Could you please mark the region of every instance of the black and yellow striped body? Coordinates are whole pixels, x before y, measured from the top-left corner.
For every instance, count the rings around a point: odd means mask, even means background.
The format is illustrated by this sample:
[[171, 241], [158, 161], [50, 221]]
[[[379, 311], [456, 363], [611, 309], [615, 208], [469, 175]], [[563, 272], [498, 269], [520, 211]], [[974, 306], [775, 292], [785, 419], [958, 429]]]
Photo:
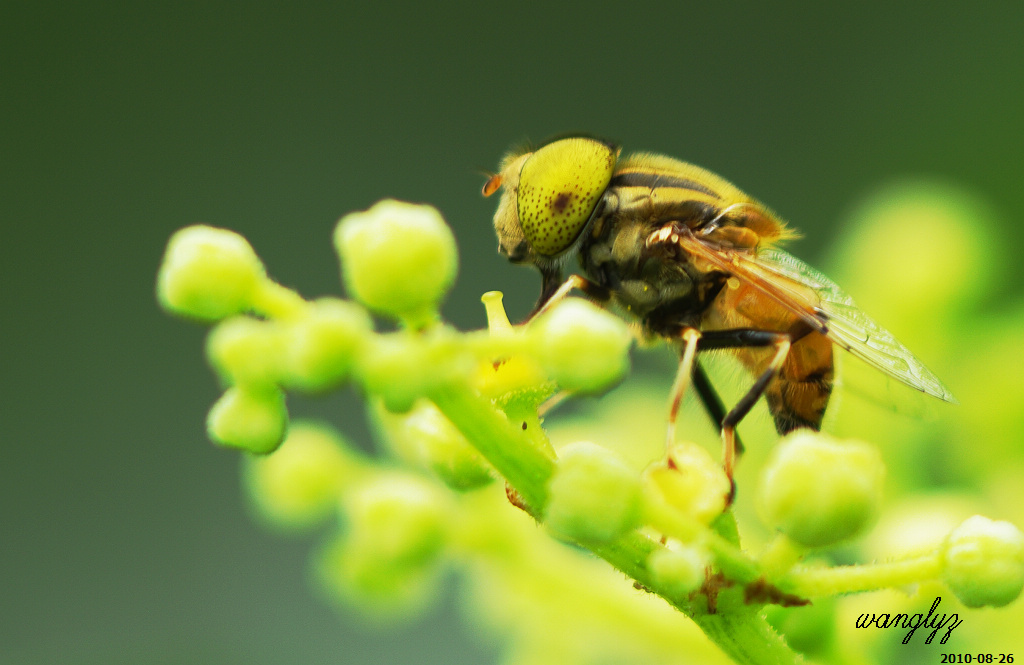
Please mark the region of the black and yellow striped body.
[[[587, 278], [607, 290], [616, 309], [640, 323], [646, 334], [676, 341], [683, 326], [705, 331], [748, 329], [792, 334], [793, 346], [777, 377], [764, 391], [778, 430], [784, 433], [801, 426], [819, 429], [833, 384], [832, 344], [825, 336], [802, 326], [798, 316], [717, 266], [710, 265], [673, 244], [650, 244], [649, 239], [667, 224], [681, 225], [710, 245], [750, 254], [789, 235], [784, 225], [770, 211], [725, 180], [698, 167], [666, 157], [642, 154], [621, 159], [583, 237], [579, 250], [580, 265]], [[738, 348], [730, 350], [756, 376], [766, 369], [772, 354], [769, 348]]]
[[[536, 150], [510, 153], [502, 160], [501, 169], [484, 186], [484, 195], [504, 190], [494, 220], [500, 252], [514, 262], [536, 265], [544, 280], [537, 308], [577, 287], [638, 323], [647, 337], [662, 338], [679, 347], [682, 330], [693, 327], [708, 339], [707, 348], [730, 349], [760, 380], [750, 392], [747, 403], [764, 394], [780, 433], [802, 426], [819, 428], [832, 389], [833, 357], [824, 322], [808, 311], [771, 298], [763, 281], [733, 269], [728, 260], [756, 259], [758, 252], [792, 235], [771, 211], [719, 176], [691, 164], [660, 155], [641, 153], [619, 159], [619, 149], [610, 143], [584, 137], [572, 137], [551, 142]], [[746, 412], [751, 404], [742, 402], [726, 417], [722, 405], [702, 394], [706, 406], [723, 426], [723, 436]], [[818, 301], [813, 289], [797, 283], [786, 286], [794, 292], [808, 304]], [[565, 281], [563, 272], [575, 257], [586, 280]], [[771, 365], [779, 344], [791, 345], [780, 367]]]
[[[554, 140], [536, 149], [509, 152], [483, 189], [485, 197], [503, 191], [494, 219], [499, 251], [513, 262], [534, 265], [542, 275], [542, 289], [534, 315], [577, 290], [636, 321], [647, 337], [664, 339], [680, 350], [680, 362], [670, 400], [668, 442], [674, 441], [675, 420], [683, 393], [691, 382], [710, 414], [721, 425], [724, 470], [730, 476], [740, 447], [734, 428], [763, 395], [780, 433], [800, 427], [820, 428], [833, 385], [836, 346], [910, 387], [950, 403], [957, 401], [939, 379], [890, 333], [857, 308], [852, 298], [828, 277], [773, 245], [793, 236], [775, 214], [719, 176], [691, 164], [660, 155], [642, 153], [621, 158], [618, 146], [595, 138], [574, 136]], [[710, 350], [729, 351], [757, 376], [747, 393], [727, 412], [695, 355]], [[563, 274], [575, 260], [582, 274]]]

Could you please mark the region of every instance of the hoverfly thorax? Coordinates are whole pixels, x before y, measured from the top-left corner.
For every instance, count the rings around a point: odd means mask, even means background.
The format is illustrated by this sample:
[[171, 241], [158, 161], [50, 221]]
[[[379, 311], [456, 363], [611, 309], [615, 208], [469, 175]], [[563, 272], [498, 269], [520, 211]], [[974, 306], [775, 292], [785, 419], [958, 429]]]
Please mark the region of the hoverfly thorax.
[[490, 195], [500, 186], [504, 189], [494, 220], [500, 252], [516, 263], [533, 263], [543, 270], [564, 260], [576, 246], [610, 182], [619, 152], [615, 146], [590, 138], [574, 137], [553, 141], [533, 152], [505, 157], [500, 173], [491, 178], [484, 187], [484, 195]]

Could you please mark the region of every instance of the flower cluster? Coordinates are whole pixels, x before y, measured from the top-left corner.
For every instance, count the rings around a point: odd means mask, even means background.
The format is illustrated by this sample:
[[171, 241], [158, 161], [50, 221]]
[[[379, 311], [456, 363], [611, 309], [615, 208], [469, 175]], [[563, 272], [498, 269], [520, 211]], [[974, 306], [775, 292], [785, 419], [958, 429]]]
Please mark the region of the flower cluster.
[[[342, 217], [334, 236], [344, 282], [354, 301], [328, 297], [310, 302], [272, 280], [246, 239], [230, 231], [203, 226], [185, 228], [172, 237], [160, 268], [157, 294], [165, 310], [213, 324], [205, 351], [227, 389], [208, 414], [210, 439], [255, 454], [246, 461], [249, 492], [268, 521], [286, 527], [309, 527], [336, 516], [339, 526], [318, 556], [320, 579], [335, 599], [386, 616], [422, 608], [432, 599], [441, 570], [458, 565], [479, 584], [510, 584], [534, 600], [525, 614], [539, 614], [541, 588], [563, 585], [557, 604], [578, 593], [605, 614], [591, 620], [634, 625], [622, 608], [648, 622], [636, 631], [656, 632], [666, 605], [633, 607], [636, 596], [586, 577], [577, 552], [551, 550], [551, 538], [513, 523], [533, 517], [557, 540], [572, 542], [612, 564], [638, 588], [651, 592], [690, 617], [723, 652], [737, 662], [794, 662], [796, 656], [765, 620], [764, 606], [797, 607], [819, 599], [856, 591], [942, 581], [966, 606], [1001, 606], [1015, 599], [1024, 585], [1024, 535], [1011, 524], [972, 516], [927, 553], [878, 564], [831, 566], [813, 559], [821, 552], [865, 532], [878, 518], [885, 475], [881, 455], [873, 445], [798, 431], [780, 442], [762, 470], [755, 503], [765, 526], [777, 535], [758, 555], [741, 546], [733, 510], [726, 508], [730, 482], [703, 446], [680, 442], [642, 468], [604, 444], [582, 440], [555, 447], [539, 413], [556, 392], [598, 394], [627, 373], [632, 336], [622, 320], [583, 300], [569, 298], [526, 326], [510, 326], [497, 293], [484, 296], [490, 330], [459, 332], [442, 322], [438, 309], [457, 273], [457, 248], [451, 231], [434, 208], [384, 200], [368, 210]], [[286, 391], [322, 393], [349, 382], [357, 385], [400, 466], [361, 454], [328, 426], [288, 422]], [[691, 636], [672, 623], [658, 641], [621, 656], [651, 658], [661, 644], [682, 648], [669, 633]], [[523, 654], [549, 648], [552, 637], [539, 628], [517, 634]], [[586, 638], [562, 662], [589, 662]], [[374, 315], [398, 322], [391, 333], [375, 330]]]

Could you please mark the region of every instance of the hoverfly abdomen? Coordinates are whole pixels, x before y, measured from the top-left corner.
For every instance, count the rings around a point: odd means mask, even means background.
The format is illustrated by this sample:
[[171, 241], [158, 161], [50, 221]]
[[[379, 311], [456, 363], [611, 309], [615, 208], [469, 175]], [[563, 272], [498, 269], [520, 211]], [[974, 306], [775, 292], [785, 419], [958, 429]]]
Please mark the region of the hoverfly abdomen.
[[818, 333], [810, 333], [793, 344], [790, 355], [780, 372], [777, 380], [766, 389], [765, 396], [777, 430], [781, 435], [800, 427], [808, 427], [819, 430], [829, 402], [834, 382], [834, 363], [832, 342], [826, 337]]
[[[819, 429], [831, 394], [834, 374], [833, 344], [829, 338], [809, 325], [799, 313], [779, 306], [776, 301], [753, 285], [734, 277], [730, 277], [712, 305], [706, 309], [700, 325], [701, 330], [718, 331], [753, 329], [778, 332], [787, 335], [791, 342], [790, 349], [774, 380], [766, 385], [765, 394], [777, 430], [781, 435], [801, 426]], [[771, 353], [765, 348], [747, 347], [734, 349], [733, 354], [753, 375], [758, 376], [768, 369]], [[803, 286], [806, 298], [814, 298], [814, 292]]]

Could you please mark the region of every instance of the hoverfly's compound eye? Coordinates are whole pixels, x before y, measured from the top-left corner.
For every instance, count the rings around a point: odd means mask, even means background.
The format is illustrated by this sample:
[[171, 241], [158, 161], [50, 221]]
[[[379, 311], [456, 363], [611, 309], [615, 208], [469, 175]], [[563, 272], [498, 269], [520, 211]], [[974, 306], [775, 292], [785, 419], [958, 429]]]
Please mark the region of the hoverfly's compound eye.
[[520, 174], [517, 202], [519, 221], [524, 235], [536, 253], [545, 256], [555, 256], [572, 246], [588, 221], [611, 179], [618, 153], [617, 149], [597, 140], [583, 137], [557, 140], [539, 149], [526, 160]]

